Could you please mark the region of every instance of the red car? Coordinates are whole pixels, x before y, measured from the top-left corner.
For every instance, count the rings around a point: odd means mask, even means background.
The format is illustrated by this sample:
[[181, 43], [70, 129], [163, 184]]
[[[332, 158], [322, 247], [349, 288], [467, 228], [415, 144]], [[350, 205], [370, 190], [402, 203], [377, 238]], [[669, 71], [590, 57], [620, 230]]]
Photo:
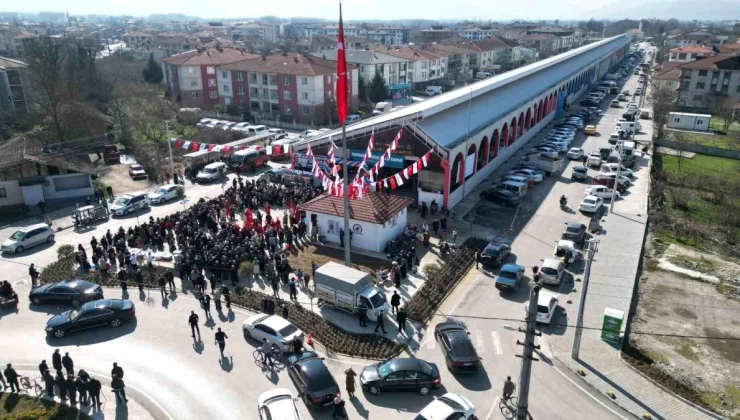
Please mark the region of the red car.
[[[597, 176], [593, 178], [593, 185], [602, 185], [606, 186], [610, 188], [614, 188], [615, 179], [607, 177], [601, 176]], [[620, 194], [625, 192], [627, 190], [627, 186], [620, 182], [617, 186], [617, 190]]]

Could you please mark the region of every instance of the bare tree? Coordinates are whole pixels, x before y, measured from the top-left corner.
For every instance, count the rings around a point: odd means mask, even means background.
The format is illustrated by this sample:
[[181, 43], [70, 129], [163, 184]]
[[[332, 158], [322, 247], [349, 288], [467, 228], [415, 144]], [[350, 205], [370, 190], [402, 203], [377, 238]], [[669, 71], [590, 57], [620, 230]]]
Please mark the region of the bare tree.
[[65, 139], [65, 133], [62, 127], [61, 116], [61, 104], [66, 93], [64, 84], [63, 69], [63, 63], [64, 55], [58, 40], [47, 37], [42, 37], [26, 43], [25, 54], [32, 75], [37, 101], [42, 112], [51, 118], [57, 138], [61, 141]]
[[666, 86], [662, 86], [653, 84], [652, 92], [653, 108], [653, 115], [654, 127], [657, 127], [656, 138], [662, 138], [664, 135], [665, 126], [668, 120], [669, 113], [674, 107], [676, 99], [676, 91]]
[[686, 155], [685, 151], [687, 147], [685, 147], [688, 142], [685, 133], [678, 131], [672, 131], [671, 134], [675, 145], [677, 164], [679, 175], [682, 171], [682, 166], [684, 162]]
[[722, 119], [722, 131], [726, 132], [733, 121], [735, 111], [734, 107], [736, 103], [732, 98], [728, 97], [717, 97], [714, 102], [713, 115]]

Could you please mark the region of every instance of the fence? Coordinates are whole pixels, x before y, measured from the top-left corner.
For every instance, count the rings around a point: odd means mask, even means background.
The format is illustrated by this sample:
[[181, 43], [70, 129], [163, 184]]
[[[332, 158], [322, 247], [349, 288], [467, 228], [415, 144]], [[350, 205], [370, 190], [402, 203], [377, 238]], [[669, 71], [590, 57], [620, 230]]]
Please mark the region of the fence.
[[689, 143], [679, 142], [663, 139], [659, 139], [654, 142], [658, 146], [666, 147], [678, 150], [692, 152], [705, 155], [740, 160], [740, 150], [724, 149], [700, 145], [695, 143]]
[[265, 119], [255, 118], [255, 123], [257, 124], [266, 125], [270, 127], [286, 129], [299, 131], [308, 130], [316, 130], [325, 127], [316, 125], [280, 121], [279, 119]]

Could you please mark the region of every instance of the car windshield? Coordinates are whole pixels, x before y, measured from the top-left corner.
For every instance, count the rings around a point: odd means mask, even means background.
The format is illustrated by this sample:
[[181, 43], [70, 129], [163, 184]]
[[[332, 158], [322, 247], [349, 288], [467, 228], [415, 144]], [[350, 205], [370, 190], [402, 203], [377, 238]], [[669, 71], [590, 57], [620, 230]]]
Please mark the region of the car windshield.
[[516, 274], [513, 272], [506, 271], [502, 271], [499, 276], [499, 277], [507, 279], [516, 279]]
[[457, 411], [464, 411], [464, 409], [460, 404], [455, 401], [443, 396], [444, 397], [439, 397], [437, 400], [444, 403], [452, 408]]
[[26, 232], [22, 231], [17, 231], [9, 238], [12, 240], [19, 240], [23, 238], [26, 234]]
[[580, 229], [580, 227], [576, 226], [568, 226], [566, 230], [566, 232], [571, 233], [578, 233]]
[[546, 306], [542, 305], [538, 305], [537, 309], [538, 311], [538, 313], [546, 314], [549, 313], [549, 308]]
[[158, 188], [153, 192], [156, 194], [166, 194], [168, 191], [164, 188]]
[[392, 367], [392, 360], [390, 360], [385, 362], [378, 364], [377, 368], [378, 374], [381, 378], [384, 378], [393, 372]]
[[123, 206], [127, 205], [130, 201], [130, 199], [128, 198], [122, 197], [118, 199], [115, 204], [118, 205]]
[[80, 313], [76, 310], [71, 310], [69, 314], [70, 319], [76, 319], [79, 314]]
[[540, 271], [545, 274], [549, 275], [553, 275], [557, 274], [557, 270], [555, 268], [549, 267], [543, 267]]
[[386, 298], [384, 294], [382, 293], [377, 293], [371, 296], [370, 297], [370, 301], [373, 307], [374, 308], [378, 308], [382, 306], [386, 303]]
[[295, 333], [298, 330], [294, 325], [290, 324], [279, 330], [279, 334], [283, 337], [288, 337]]
[[211, 174], [216, 172], [216, 169], [214, 168], [204, 168], [202, 171], [202, 172], [207, 174]]
[[503, 248], [499, 245], [488, 245], [484, 251], [484, 255], [489, 256], [493, 256], [497, 255], [501, 250]]

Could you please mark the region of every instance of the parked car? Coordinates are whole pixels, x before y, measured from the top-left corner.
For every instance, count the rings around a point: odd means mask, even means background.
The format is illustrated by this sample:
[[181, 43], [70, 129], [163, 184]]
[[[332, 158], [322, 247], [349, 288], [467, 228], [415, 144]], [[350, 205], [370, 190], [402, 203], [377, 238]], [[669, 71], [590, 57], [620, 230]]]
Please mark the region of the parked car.
[[601, 207], [603, 203], [603, 199], [598, 197], [592, 196], [586, 196], [581, 202], [579, 206], [579, 211], [586, 213], [594, 213], [598, 212]]
[[246, 130], [250, 125], [250, 123], [248, 122], [241, 122], [236, 124], [230, 129], [233, 131], [245, 132]]
[[558, 151], [552, 148], [544, 146], [538, 146], [534, 148], [533, 147], [532, 151], [536, 151], [540, 153], [543, 156], [553, 158], [557, 158], [559, 154], [558, 155]]
[[148, 194], [149, 202], [155, 204], [160, 204], [173, 199], [177, 198], [177, 188], [182, 186], [174, 184], [165, 184], [156, 189], [154, 192]]
[[582, 223], [574, 221], [570, 221], [565, 223], [565, 227], [560, 238], [570, 240], [576, 243], [584, 243], [587, 236], [587, 226]]
[[558, 153], [567, 151], [570, 143], [563, 141], [549, 140], [542, 143], [541, 146], [549, 147], [558, 151]]
[[245, 337], [250, 337], [262, 343], [264, 339], [280, 348], [281, 351], [286, 352], [290, 351], [292, 341], [297, 338], [303, 340], [303, 332], [296, 327], [287, 320], [279, 316], [264, 314], [258, 314], [245, 320], [242, 327]]
[[572, 148], [567, 152], [567, 157], [570, 159], [577, 160], [581, 160], [584, 154], [584, 150], [580, 148]]
[[509, 290], [518, 291], [521, 279], [525, 268], [517, 264], [513, 264], [509, 263], [502, 266], [500, 272], [495, 281], [495, 287], [500, 290]]
[[51, 227], [44, 223], [40, 223], [31, 225], [21, 228], [13, 233], [7, 240], [2, 243], [2, 252], [13, 253], [21, 253], [28, 249], [41, 244], [54, 242], [55, 238], [55, 233]]
[[[602, 185], [606, 186], [610, 188], [614, 188], [615, 180], [614, 178], [607, 177], [601, 176], [597, 176], [593, 178], [593, 185]], [[627, 186], [620, 182], [617, 185], [617, 190], [619, 193], [623, 193], [627, 190]]]
[[196, 122], [196, 127], [203, 127], [212, 122], [216, 120], [214, 120], [209, 118], [202, 118], [197, 124]]
[[468, 399], [460, 395], [448, 393], [442, 396], [437, 398], [424, 408], [418, 415], [414, 417], [414, 420], [472, 420], [476, 419], [475, 414], [475, 407]]
[[602, 160], [601, 155], [597, 152], [593, 152], [588, 156], [586, 164], [587, 166], [596, 167], [600, 167]]
[[99, 285], [83, 280], [65, 280], [60, 282], [45, 284], [36, 288], [32, 289], [29, 295], [29, 300], [36, 305], [49, 303], [58, 304], [71, 305], [75, 307], [79, 307], [84, 303], [104, 298], [102, 289]]
[[617, 96], [617, 100], [620, 101], [628, 101], [628, 99], [625, 94], [620, 94]]
[[128, 166], [128, 173], [131, 178], [135, 180], [138, 179], [146, 178], [147, 176], [146, 172], [142, 165], [138, 164], [133, 164]]
[[534, 170], [530, 169], [514, 169], [508, 172], [509, 175], [525, 176], [536, 183], [540, 183], [543, 179], [543, 175]]
[[124, 216], [138, 210], [147, 209], [150, 205], [150, 203], [147, 192], [140, 191], [139, 192], [129, 193], [119, 196], [110, 208], [111, 214], [118, 216]]
[[260, 420], [302, 420], [296, 406], [292, 395], [288, 389], [282, 388], [278, 388], [262, 393], [258, 399], [257, 409], [260, 416]]
[[288, 133], [285, 130], [276, 128], [271, 128], [267, 130], [268, 132], [273, 134], [275, 140], [279, 140], [288, 137]]
[[[558, 300], [557, 295], [543, 290], [541, 290], [538, 295], [538, 302], [536, 322], [546, 324], [550, 324], [558, 307]], [[529, 301], [525, 305], [525, 314], [529, 314]]]
[[519, 204], [520, 200], [519, 196], [514, 193], [510, 191], [502, 190], [494, 188], [490, 188], [480, 193], [480, 197], [486, 200], [490, 201], [495, 202], [503, 206], [515, 206]]
[[307, 407], [322, 407], [332, 405], [335, 397], [340, 394], [340, 390], [336, 382], [331, 373], [324, 363], [324, 359], [314, 352], [307, 351], [300, 354], [291, 355], [288, 359], [288, 374]]
[[67, 333], [101, 326], [108, 325], [114, 328], [120, 327], [124, 321], [135, 318], [135, 306], [131, 300], [113, 299], [101, 299], [86, 303], [77, 310], [68, 310], [54, 316], [48, 321], [45, 329], [48, 335], [57, 338], [63, 338]]
[[593, 125], [587, 125], [584, 130], [584, 133], [589, 135], [593, 135], [596, 134], [596, 127]]
[[481, 263], [485, 265], [489, 265], [497, 267], [501, 266], [506, 258], [511, 252], [511, 247], [507, 244], [500, 242], [490, 242], [486, 247], [481, 253]]
[[481, 361], [470, 339], [469, 334], [464, 324], [453, 321], [439, 323], [435, 327], [435, 339], [440, 342], [448, 369], [452, 372], [476, 372], [481, 366]]
[[[603, 185], [593, 185], [585, 189], [585, 194], [598, 197], [605, 199], [611, 199], [613, 191], [612, 189], [607, 187]], [[615, 197], [618, 198], [620, 197], [620, 194], [617, 190]]]
[[584, 181], [586, 180], [588, 176], [587, 169], [585, 166], [578, 165], [573, 167], [571, 175], [571, 180], [575, 180]]
[[406, 391], [412, 390], [417, 391], [422, 395], [428, 395], [432, 389], [438, 387], [441, 383], [440, 373], [436, 365], [417, 358], [395, 358], [365, 367], [360, 375], [360, 382], [363, 390], [377, 396], [381, 391], [387, 390]]
[[613, 108], [619, 108], [621, 107], [619, 101], [617, 100], [612, 100], [610, 103], [610, 107]]
[[545, 284], [556, 285], [556, 286], [560, 284], [565, 267], [565, 266], [562, 260], [557, 258], [548, 258], [543, 261], [542, 265], [539, 270], [540, 277], [540, 281]]
[[[627, 187], [631, 186], [632, 184], [631, 180], [627, 177], [623, 175], [620, 174], [619, 179], [619, 184], [623, 184]], [[608, 174], [600, 174], [599, 177], [602, 177], [615, 179], [616, 177], [616, 173], [610, 173]]]

